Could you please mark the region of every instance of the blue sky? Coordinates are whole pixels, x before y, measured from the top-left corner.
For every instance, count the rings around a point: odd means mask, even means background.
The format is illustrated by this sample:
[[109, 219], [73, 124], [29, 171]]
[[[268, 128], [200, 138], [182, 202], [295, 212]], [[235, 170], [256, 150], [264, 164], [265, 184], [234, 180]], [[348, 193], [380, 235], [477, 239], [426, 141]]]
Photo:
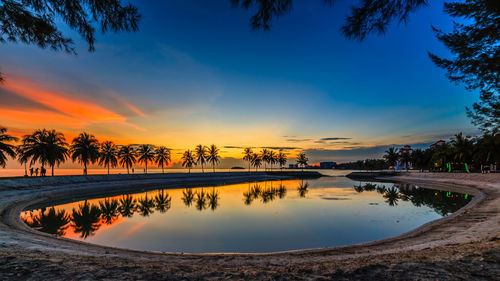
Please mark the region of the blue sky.
[[[89, 120], [76, 125], [49, 119], [46, 123], [29, 122], [20, 117], [16, 119], [0, 109], [0, 122], [18, 133], [39, 126], [53, 127], [70, 134], [85, 130], [104, 138], [125, 142], [164, 144], [180, 151], [200, 143], [215, 143], [222, 147], [261, 146], [295, 147], [289, 153], [302, 149], [310, 152], [313, 161], [327, 160], [344, 161], [378, 156], [390, 145], [414, 144], [422, 146], [461, 131], [469, 135], [478, 133], [466, 116], [465, 109], [477, 99], [477, 94], [466, 91], [462, 86], [452, 84], [427, 56], [427, 50], [443, 56], [449, 53], [435, 38], [430, 24], [448, 31], [451, 27], [451, 20], [443, 11], [442, 1], [435, 1], [413, 14], [406, 25], [391, 24], [385, 35], [370, 35], [363, 43], [344, 38], [340, 31], [352, 1], [338, 1], [330, 8], [321, 1], [295, 1], [291, 13], [273, 21], [271, 31], [252, 30], [248, 22], [253, 11], [233, 7], [229, 0], [207, 1], [157, 1], [133, 1], [143, 16], [137, 33], [98, 34], [95, 53], [87, 53], [85, 44], [77, 35], [61, 25], [65, 33], [75, 39], [79, 56], [74, 56], [12, 43], [0, 45], [1, 61], [0, 70], [7, 75], [7, 81], [29, 81], [38, 88], [57, 93], [69, 99], [83, 100], [119, 114], [126, 121], [118, 123]], [[13, 98], [3, 106], [29, 112], [38, 107], [24, 100]], [[227, 148], [223, 152], [232, 158], [241, 153], [238, 149]], [[4, 88], [2, 93], [11, 97], [16, 95], [15, 91]], [[334, 141], [320, 141], [329, 138], [342, 137], [347, 139]]]

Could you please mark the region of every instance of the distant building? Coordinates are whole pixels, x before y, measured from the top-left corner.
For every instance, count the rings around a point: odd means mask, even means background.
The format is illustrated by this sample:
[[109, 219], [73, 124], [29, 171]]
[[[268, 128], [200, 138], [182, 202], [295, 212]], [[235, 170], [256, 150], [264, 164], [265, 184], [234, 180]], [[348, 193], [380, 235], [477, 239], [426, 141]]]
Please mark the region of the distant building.
[[320, 162], [320, 167], [318, 168], [323, 169], [332, 169], [336, 166], [336, 162]]
[[289, 164], [289, 169], [298, 169], [299, 168], [298, 164]]
[[440, 140], [434, 143], [435, 144], [430, 145], [430, 149], [431, 149], [435, 147], [441, 146], [445, 144], [445, 141], [444, 140]]

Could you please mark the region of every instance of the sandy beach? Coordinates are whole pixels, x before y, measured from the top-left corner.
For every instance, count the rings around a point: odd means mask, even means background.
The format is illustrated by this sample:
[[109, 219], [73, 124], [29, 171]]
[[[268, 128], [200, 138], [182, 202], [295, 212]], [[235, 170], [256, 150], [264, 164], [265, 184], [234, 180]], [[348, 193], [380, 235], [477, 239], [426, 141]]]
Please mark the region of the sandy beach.
[[72, 199], [80, 197], [110, 195], [132, 190], [143, 190], [160, 183], [173, 187], [244, 182], [250, 180], [267, 180], [284, 176], [261, 173], [219, 173], [215, 174], [184, 174], [130, 178], [125, 181], [118, 176], [104, 181], [96, 177], [91, 180], [80, 177], [66, 177], [54, 178], [5, 180], [0, 183], [0, 274], [4, 280], [20, 280], [117, 279], [121, 280], [156, 279], [183, 280], [187, 279], [276, 280], [300, 279], [369, 280], [413, 279], [426, 280], [500, 280], [500, 174], [442, 174], [412, 173], [390, 178], [395, 181], [411, 182], [427, 188], [435, 188], [468, 193], [474, 195], [474, 200], [453, 215], [431, 222], [403, 235], [387, 239], [349, 246], [260, 254], [192, 254], [145, 252], [104, 247], [56, 237], [33, 230], [21, 222], [19, 215], [22, 210], [34, 204]]

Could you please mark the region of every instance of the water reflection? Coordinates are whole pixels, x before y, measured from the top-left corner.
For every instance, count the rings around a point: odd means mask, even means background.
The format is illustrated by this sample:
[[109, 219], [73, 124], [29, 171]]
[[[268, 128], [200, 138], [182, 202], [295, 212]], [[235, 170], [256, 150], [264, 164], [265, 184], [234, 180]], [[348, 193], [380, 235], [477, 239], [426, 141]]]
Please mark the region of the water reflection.
[[434, 211], [442, 216], [446, 216], [458, 210], [467, 204], [472, 199], [470, 195], [457, 193], [446, 191], [436, 190], [421, 188], [416, 185], [405, 183], [397, 183], [388, 189], [385, 185], [379, 185], [372, 183], [366, 183], [362, 186], [361, 182], [359, 185], [354, 185], [353, 188], [356, 192], [360, 193], [364, 191], [375, 191], [379, 194], [381, 194], [389, 206], [397, 206], [399, 201], [410, 202], [415, 206], [418, 207], [426, 206], [432, 208]]
[[78, 209], [72, 209], [72, 217], [71, 219], [73, 228], [75, 233], [80, 233], [82, 238], [86, 238], [90, 235], [92, 235], [98, 230], [101, 225], [100, 221], [101, 215], [101, 210], [95, 205], [91, 205], [86, 201], [82, 204], [80, 204]]
[[[164, 190], [157, 190], [134, 195], [130, 194], [97, 200], [85, 201], [77, 206], [73, 204], [65, 209], [53, 207], [23, 212], [20, 218], [28, 225], [41, 231], [60, 236], [65, 236], [69, 229], [83, 239], [95, 234], [104, 225], [111, 225], [118, 222], [120, 217], [125, 218], [132, 218], [136, 212], [143, 217], [148, 217], [156, 211], [163, 214], [172, 208], [173, 196]], [[365, 193], [369, 196], [376, 196], [391, 207], [397, 206], [403, 202], [408, 202], [417, 207], [428, 206], [443, 217], [458, 210], [471, 200], [471, 196], [444, 191], [426, 189], [410, 184], [394, 184], [389, 187], [383, 184], [369, 183], [360, 183], [352, 187], [358, 193]], [[292, 199], [299, 198], [304, 198], [310, 194], [311, 199], [318, 197], [316, 185], [313, 189], [307, 181], [286, 181], [287, 185], [282, 181], [271, 181], [262, 183], [248, 183], [248, 186], [241, 186], [235, 195], [241, 198], [244, 206], [261, 205], [286, 199], [288, 191], [296, 189], [298, 193], [291, 193]], [[172, 190], [172, 194], [189, 209], [200, 211], [209, 210], [213, 212], [220, 208], [222, 195], [226, 196], [227, 192], [222, 194], [218, 188], [212, 187], [207, 192], [207, 188], [188, 188], [181, 190]], [[350, 191], [348, 188], [341, 188], [342, 192]], [[235, 201], [226, 199], [230, 203]]]

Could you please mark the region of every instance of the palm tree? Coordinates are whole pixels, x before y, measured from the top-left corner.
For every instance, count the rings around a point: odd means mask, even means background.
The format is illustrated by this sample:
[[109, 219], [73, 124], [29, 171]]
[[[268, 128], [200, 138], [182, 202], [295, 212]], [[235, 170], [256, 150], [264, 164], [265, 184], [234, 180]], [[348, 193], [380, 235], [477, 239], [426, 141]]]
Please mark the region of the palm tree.
[[243, 160], [247, 160], [248, 162], [248, 167], [250, 173], [250, 171], [251, 164], [253, 153], [253, 151], [251, 147], [245, 147], [244, 150], [243, 154], [244, 154]]
[[145, 172], [147, 175], [147, 170], [148, 162], [153, 162], [155, 159], [155, 150], [153, 146], [154, 145], [147, 144], [143, 144], [142, 146], [141, 144], [138, 150], [138, 157], [139, 155], [138, 161], [141, 163], [145, 164]]
[[287, 158], [286, 154], [280, 151], [277, 156], [277, 160], [280, 166], [281, 171], [282, 170], [284, 166], [285, 166], [287, 162]]
[[202, 172], [204, 172], [203, 164], [206, 162], [207, 158], [207, 148], [204, 146], [200, 144], [195, 149], [195, 154], [197, 161], [197, 163], [201, 164]]
[[127, 168], [127, 174], [129, 174], [129, 170], [136, 162], [136, 153], [134, 149], [131, 145], [126, 145], [121, 147], [118, 153], [119, 161], [120, 165]]
[[215, 165], [219, 163], [220, 162], [219, 157], [220, 159], [219, 153], [219, 149], [215, 146], [217, 145], [212, 144], [208, 149], [207, 156], [206, 158], [207, 162], [211, 163], [213, 168], [213, 172], [215, 173]]
[[386, 154], [382, 157], [387, 160], [388, 163], [391, 167], [392, 165], [394, 170], [395, 170], [395, 166], [397, 161], [399, 157], [394, 147], [389, 147], [389, 149], [385, 151]]
[[118, 148], [113, 142], [109, 141], [106, 141], [101, 144], [100, 148], [99, 159], [99, 165], [106, 166], [108, 171], [108, 176], [110, 173], [110, 167], [116, 167], [118, 164]]
[[409, 169], [409, 168], [411, 157], [410, 153], [409, 153], [406, 151], [402, 153], [399, 157], [400, 157], [400, 161], [401, 161], [405, 164], [406, 170], [407, 172]]
[[392, 187], [386, 191], [383, 196], [386, 200], [385, 202], [389, 204], [389, 206], [394, 206], [398, 205], [399, 193], [398, 189], [394, 188], [396, 187]]
[[460, 133], [455, 135], [455, 136], [451, 141], [452, 146], [453, 144], [454, 150], [454, 159], [460, 163], [464, 163], [465, 168], [467, 169], [467, 162], [469, 162], [469, 164], [472, 159], [473, 151], [474, 148], [472, 140], [468, 136], [464, 137], [461, 132]]
[[[21, 165], [24, 165], [25, 171], [25, 176], [28, 176], [27, 167], [27, 163], [28, 163], [30, 158], [28, 154], [27, 156], [25, 145], [24, 147], [24, 144], [22, 144], [18, 146], [17, 145], [16, 150], [18, 160]], [[1, 155], [0, 157], [1, 159]]]
[[54, 176], [54, 169], [55, 165], [59, 165], [65, 161], [68, 156], [68, 145], [65, 141], [65, 138], [63, 134], [54, 130], [40, 129], [42, 130], [36, 130], [33, 134], [23, 136], [23, 150], [25, 154], [25, 157], [31, 158], [30, 165], [37, 162], [40, 162], [43, 168], [47, 165], [51, 166], [52, 176]]
[[186, 150], [188, 151], [185, 151], [181, 159], [183, 162], [182, 161], [182, 166], [188, 168], [190, 174], [190, 170], [196, 163], [195, 159], [192, 152], [190, 150]]
[[307, 182], [304, 184], [303, 180], [297, 189], [300, 197], [305, 197], [308, 192], [308, 190], [309, 184]]
[[302, 172], [305, 166], [306, 167], [308, 163], [309, 159], [307, 158], [305, 153], [303, 152], [302, 152], [298, 155], [297, 160], [297, 164], [300, 166], [302, 166]]
[[273, 164], [278, 163], [278, 160], [277, 155], [274, 151], [270, 150], [268, 154], [268, 160], [270, 164], [271, 167], [270, 168], [272, 172], [272, 168]]
[[251, 160], [252, 164], [255, 168], [256, 172], [257, 170], [262, 164], [262, 159], [257, 153], [253, 153], [252, 155], [252, 159]]
[[476, 162], [482, 166], [485, 165], [496, 164], [500, 159], [500, 134], [492, 135], [494, 134], [485, 134], [480, 138], [478, 139], [475, 148], [474, 157]]
[[169, 165], [171, 161], [171, 154], [170, 149], [169, 149], [164, 146], [161, 146], [156, 149], [156, 159], [155, 157], [156, 164], [162, 168], [162, 173], [164, 173], [164, 167]]
[[4, 168], [5, 168], [7, 160], [6, 154], [13, 158], [17, 157], [16, 156], [16, 147], [13, 145], [8, 143], [11, 142], [16, 141], [19, 139], [17, 138], [7, 134], [7, 129], [2, 127], [0, 127], [0, 166]]
[[265, 164], [269, 163], [270, 159], [269, 161], [269, 150], [264, 148], [264, 149], [261, 150], [261, 154], [260, 157], [264, 163], [265, 169], [266, 171], [267, 169], [267, 165]]
[[206, 209], [207, 205], [207, 193], [204, 192], [203, 189], [200, 191], [196, 192], [196, 202], [195, 200], [196, 205], [196, 209], [200, 211]]
[[99, 158], [99, 145], [98, 141], [94, 136], [84, 132], [77, 137], [73, 139], [72, 144], [70, 148], [70, 152], [71, 156], [73, 162], [77, 161], [84, 166], [84, 172], [83, 170], [84, 175], [87, 175], [87, 166], [88, 164], [97, 162]]

